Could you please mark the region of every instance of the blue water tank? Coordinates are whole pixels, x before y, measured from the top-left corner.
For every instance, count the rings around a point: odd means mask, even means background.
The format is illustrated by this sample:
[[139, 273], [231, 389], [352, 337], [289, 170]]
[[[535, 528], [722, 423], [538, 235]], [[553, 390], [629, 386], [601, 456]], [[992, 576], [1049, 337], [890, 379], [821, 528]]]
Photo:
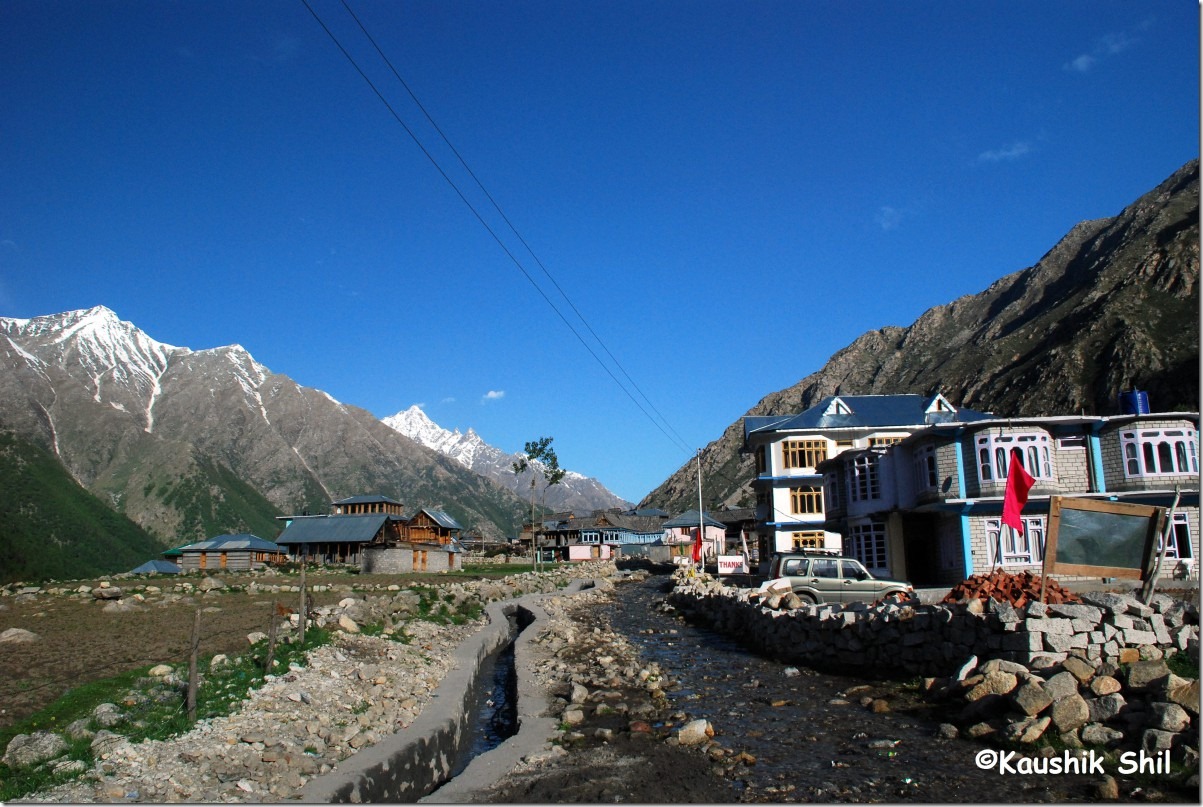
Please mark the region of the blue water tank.
[[1150, 408], [1148, 394], [1146, 391], [1138, 390], [1134, 390], [1129, 392], [1121, 392], [1118, 397], [1119, 408], [1121, 413], [1126, 415], [1147, 414], [1151, 412]]

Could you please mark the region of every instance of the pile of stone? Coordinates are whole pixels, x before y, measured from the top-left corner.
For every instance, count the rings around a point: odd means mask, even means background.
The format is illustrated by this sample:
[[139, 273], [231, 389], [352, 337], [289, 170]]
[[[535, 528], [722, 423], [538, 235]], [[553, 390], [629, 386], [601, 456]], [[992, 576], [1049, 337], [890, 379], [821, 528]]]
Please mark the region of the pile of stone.
[[995, 599], [935, 604], [886, 602], [808, 605], [792, 594], [726, 586], [707, 575], [691, 577], [679, 574], [667, 601], [678, 610], [779, 659], [819, 669], [901, 671], [930, 676], [946, 676], [966, 658], [1001, 659], [1040, 669], [1063, 662], [1074, 650], [1093, 661], [1124, 663], [1141, 659], [1156, 659], [1182, 650], [1198, 656], [1199, 618], [1197, 603], [1158, 594], [1146, 605], [1132, 596], [1110, 593], [1083, 593], [1081, 603], [1046, 605], [1036, 601], [1020, 607]]
[[933, 696], [963, 703], [953, 724], [941, 727], [944, 734], [996, 739], [1025, 747], [1053, 737], [1066, 747], [1142, 752], [1151, 759], [1165, 751], [1197, 771], [1199, 759], [1198, 749], [1199, 681], [1176, 676], [1163, 659], [1138, 660], [1121, 664], [1093, 659], [1075, 652], [1054, 666], [1034, 670], [1016, 662], [994, 659], [982, 663], [974, 656], [952, 677], [924, 679], [927, 689]]

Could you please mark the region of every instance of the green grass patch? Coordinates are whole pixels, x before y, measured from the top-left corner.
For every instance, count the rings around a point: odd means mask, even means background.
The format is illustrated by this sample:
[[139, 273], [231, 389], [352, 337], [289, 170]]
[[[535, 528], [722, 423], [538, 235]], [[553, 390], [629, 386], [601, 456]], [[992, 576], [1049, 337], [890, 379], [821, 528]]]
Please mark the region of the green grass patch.
[[[67, 726], [78, 720], [87, 719], [92, 732], [100, 728], [92, 717], [96, 707], [104, 703], [114, 703], [120, 711], [123, 719], [107, 729], [136, 743], [146, 740], [163, 740], [188, 732], [193, 725], [186, 712], [188, 665], [177, 665], [173, 676], [165, 681], [147, 676], [150, 665], [75, 687], [46, 708], [18, 723], [0, 730], [0, 748], [6, 748], [14, 736], [42, 731], [56, 731], [70, 743], [66, 758], [83, 762], [88, 770], [94, 763], [90, 738], [72, 740], [64, 733]], [[195, 717], [199, 720], [232, 714], [250, 692], [263, 684], [267, 644], [261, 640], [246, 654], [212, 668], [210, 659], [201, 660]], [[79, 772], [55, 774], [45, 765], [16, 770], [0, 763], [0, 802], [5, 802], [70, 781], [78, 776]], [[275, 648], [273, 669], [277, 672], [288, 669], [290, 664], [304, 665], [307, 652], [330, 642], [332, 633], [324, 628], [310, 627], [306, 630], [304, 647], [295, 641], [280, 641]]]
[[1194, 679], [1198, 679], [1199, 675], [1199, 665], [1198, 658], [1184, 651], [1179, 651], [1171, 656], [1166, 658], [1166, 663], [1172, 673], [1183, 678]]

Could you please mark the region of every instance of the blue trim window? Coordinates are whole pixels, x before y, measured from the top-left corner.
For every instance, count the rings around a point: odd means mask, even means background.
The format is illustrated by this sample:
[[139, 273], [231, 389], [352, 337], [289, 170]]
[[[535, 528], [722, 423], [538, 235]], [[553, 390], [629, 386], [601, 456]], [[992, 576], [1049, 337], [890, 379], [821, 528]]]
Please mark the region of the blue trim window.
[[1156, 429], [1121, 432], [1121, 443], [1124, 459], [1125, 476], [1130, 478], [1198, 473], [1197, 433], [1182, 429]]
[[977, 458], [981, 482], [1004, 482], [1007, 478], [1012, 447], [1020, 450], [1024, 469], [1037, 480], [1054, 480], [1051, 460], [1050, 439], [1047, 433], [1033, 432], [1029, 433], [994, 434], [981, 435], [976, 438]]

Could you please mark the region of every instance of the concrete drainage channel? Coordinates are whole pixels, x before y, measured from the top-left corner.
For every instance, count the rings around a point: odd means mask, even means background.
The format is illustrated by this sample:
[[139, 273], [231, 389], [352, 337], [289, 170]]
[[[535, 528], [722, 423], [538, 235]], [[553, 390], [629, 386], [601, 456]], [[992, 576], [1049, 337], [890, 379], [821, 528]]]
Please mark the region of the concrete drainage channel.
[[[476, 736], [479, 707], [493, 688], [493, 661], [512, 641], [515, 672], [523, 668], [538, 630], [528, 630], [548, 617], [539, 604], [544, 597], [553, 595], [537, 594], [487, 606], [488, 624], [456, 651], [455, 665], [435, 691], [432, 700], [409, 727], [343, 761], [335, 771], [310, 781], [299, 794], [302, 801], [310, 803], [426, 802], [433, 803], [462, 803], [512, 769], [523, 757], [544, 746], [557, 730], [557, 720], [540, 715], [547, 710], [546, 694], [534, 683], [517, 676], [515, 711], [518, 731], [493, 748], [463, 764]], [[556, 594], [571, 595], [594, 586], [593, 581], [576, 581]]]

